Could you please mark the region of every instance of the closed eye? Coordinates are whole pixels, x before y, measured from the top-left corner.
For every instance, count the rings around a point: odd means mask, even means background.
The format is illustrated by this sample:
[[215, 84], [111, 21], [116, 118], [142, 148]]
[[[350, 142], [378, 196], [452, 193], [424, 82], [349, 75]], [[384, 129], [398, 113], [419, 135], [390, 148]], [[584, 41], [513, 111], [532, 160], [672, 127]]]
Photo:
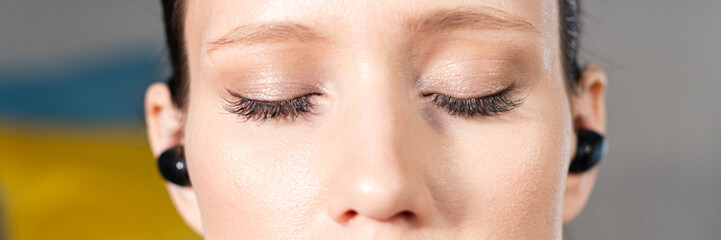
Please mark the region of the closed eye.
[[[224, 108], [229, 112], [234, 114], [246, 120], [257, 120], [286, 119], [293, 120], [305, 114], [309, 113], [313, 110], [314, 102], [310, 99], [321, 94], [317, 93], [312, 93], [287, 100], [279, 101], [271, 101], [250, 99], [228, 89], [228, 93], [236, 99], [230, 99], [223, 97], [225, 104]], [[457, 98], [438, 93], [426, 94], [424, 96], [432, 98], [430, 102], [436, 106], [445, 109], [451, 116], [461, 116], [468, 117], [497, 115], [511, 111], [521, 105], [524, 99], [513, 100], [509, 98], [510, 92], [514, 89], [512, 85], [499, 92], [488, 96], [473, 98]]]
[[273, 119], [286, 119], [293, 120], [304, 114], [310, 113], [314, 105], [310, 98], [321, 94], [317, 93], [311, 93], [288, 100], [278, 101], [274, 101], [256, 100], [244, 97], [237, 93], [227, 90], [235, 99], [231, 100], [224, 97], [223, 98], [225, 102], [225, 109], [229, 112], [237, 115], [246, 120], [259, 120], [261, 121]]
[[474, 98], [462, 99], [453, 97], [443, 94], [436, 93], [430, 94], [425, 94], [423, 96], [432, 97], [431, 103], [446, 110], [450, 115], [455, 116], [473, 117], [478, 116], [488, 116], [497, 115], [511, 111], [521, 105], [525, 99], [512, 100], [509, 96], [511, 91], [513, 90], [513, 85], [512, 85], [499, 92], [488, 96]]

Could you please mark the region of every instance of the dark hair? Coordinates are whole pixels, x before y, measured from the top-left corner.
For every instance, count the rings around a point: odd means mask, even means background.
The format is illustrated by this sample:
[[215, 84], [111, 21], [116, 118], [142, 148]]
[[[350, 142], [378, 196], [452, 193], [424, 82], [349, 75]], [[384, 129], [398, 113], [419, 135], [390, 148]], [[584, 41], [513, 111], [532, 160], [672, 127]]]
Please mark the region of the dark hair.
[[[163, 17], [165, 25], [166, 39], [172, 67], [172, 75], [168, 81], [169, 86], [173, 102], [177, 107], [184, 107], [188, 88], [188, 74], [183, 22], [185, 13], [184, 0], [161, 0], [163, 11]], [[569, 88], [575, 86], [579, 80], [580, 74], [580, 68], [578, 63], [579, 35], [580, 37], [579, 24], [579, 15], [580, 13], [579, 0], [559, 0], [560, 33], [562, 56], [562, 66]]]
[[562, 63], [563, 69], [569, 88], [575, 87], [580, 79], [581, 70], [578, 59], [580, 31], [579, 27], [580, 21], [580, 0], [559, 0], [560, 10], [560, 39], [561, 37]]

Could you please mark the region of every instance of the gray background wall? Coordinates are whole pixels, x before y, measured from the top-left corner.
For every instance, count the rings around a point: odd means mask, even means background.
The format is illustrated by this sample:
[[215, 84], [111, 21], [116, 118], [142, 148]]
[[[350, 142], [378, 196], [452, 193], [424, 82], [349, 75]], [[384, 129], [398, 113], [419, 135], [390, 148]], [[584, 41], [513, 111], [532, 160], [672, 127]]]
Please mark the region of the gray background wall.
[[585, 212], [574, 222], [569, 225], [569, 234], [577, 239], [721, 239], [721, 102], [719, 98], [721, 91], [721, 1], [705, 0], [677, 1], [661, 0], [587, 0], [582, 2], [585, 10], [584, 59], [598, 63], [607, 70], [610, 82], [608, 96], [608, 132], [610, 144], [609, 153], [602, 167], [595, 191]]
[[[603, 164], [595, 191], [585, 212], [565, 229], [568, 239], [721, 239], [721, 111], [718, 98], [721, 94], [721, 1], [703, 0], [669, 1], [664, 0], [584, 0], [584, 24], [582, 60], [599, 64], [607, 71], [610, 81], [608, 96], [608, 135], [610, 143], [609, 153]], [[99, 54], [123, 46], [142, 46], [162, 57], [163, 42], [159, 7], [156, 0], [64, 0], [50, 1], [28, 0], [0, 0], [0, 68], [31, 68], [35, 66], [61, 65], [67, 59], [80, 58], [90, 52]]]

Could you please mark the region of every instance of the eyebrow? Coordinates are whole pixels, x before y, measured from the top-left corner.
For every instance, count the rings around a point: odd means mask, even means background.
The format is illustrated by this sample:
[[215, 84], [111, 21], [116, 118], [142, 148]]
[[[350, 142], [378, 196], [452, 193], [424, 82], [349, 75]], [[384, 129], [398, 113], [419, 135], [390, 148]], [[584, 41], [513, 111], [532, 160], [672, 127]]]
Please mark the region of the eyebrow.
[[440, 9], [412, 18], [407, 19], [406, 23], [407, 27], [411, 34], [420, 33], [437, 32], [452, 29], [466, 28], [467, 29], [492, 30], [512, 30], [533, 32], [538, 33], [538, 28], [529, 22], [498, 9], [488, 7], [464, 6], [459, 8], [449, 9]]
[[[538, 33], [537, 29], [533, 24], [495, 8], [487, 7], [464, 6], [452, 9], [439, 9], [411, 18], [406, 19], [405, 26], [412, 36], [419, 33], [437, 32], [446, 30], [463, 28], [484, 30], [485, 29], [502, 29], [528, 31]], [[291, 42], [304, 43], [311, 43], [323, 41], [327, 41], [327, 35], [309, 26], [290, 22], [275, 22], [259, 25], [251, 24], [238, 26], [218, 39], [207, 43], [207, 54], [215, 51], [222, 47], [237, 45], [244, 45], [249, 46], [261, 44]]]
[[327, 39], [326, 35], [310, 27], [301, 24], [285, 22], [277, 22], [268, 24], [254, 25], [242, 25], [235, 28], [220, 38], [216, 40], [207, 43], [207, 53], [213, 52], [221, 47], [232, 45], [253, 45], [266, 43], [296, 42], [303, 43], [309, 43], [321, 41]]

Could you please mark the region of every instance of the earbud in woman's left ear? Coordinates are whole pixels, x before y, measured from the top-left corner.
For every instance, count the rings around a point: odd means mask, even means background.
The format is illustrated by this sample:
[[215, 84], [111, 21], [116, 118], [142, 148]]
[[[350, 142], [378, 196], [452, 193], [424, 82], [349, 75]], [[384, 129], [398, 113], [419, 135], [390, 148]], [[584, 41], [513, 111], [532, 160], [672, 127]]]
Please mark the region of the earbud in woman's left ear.
[[575, 155], [570, 164], [569, 172], [574, 173], [582, 173], [587, 171], [592, 168], [600, 162], [604, 154], [605, 140], [603, 136], [593, 131], [584, 129], [580, 129], [577, 134], [578, 139], [577, 150]]
[[158, 161], [158, 167], [164, 179], [179, 186], [189, 186], [191, 185], [184, 155], [184, 150], [183, 146], [176, 146], [165, 151], [159, 156]]

